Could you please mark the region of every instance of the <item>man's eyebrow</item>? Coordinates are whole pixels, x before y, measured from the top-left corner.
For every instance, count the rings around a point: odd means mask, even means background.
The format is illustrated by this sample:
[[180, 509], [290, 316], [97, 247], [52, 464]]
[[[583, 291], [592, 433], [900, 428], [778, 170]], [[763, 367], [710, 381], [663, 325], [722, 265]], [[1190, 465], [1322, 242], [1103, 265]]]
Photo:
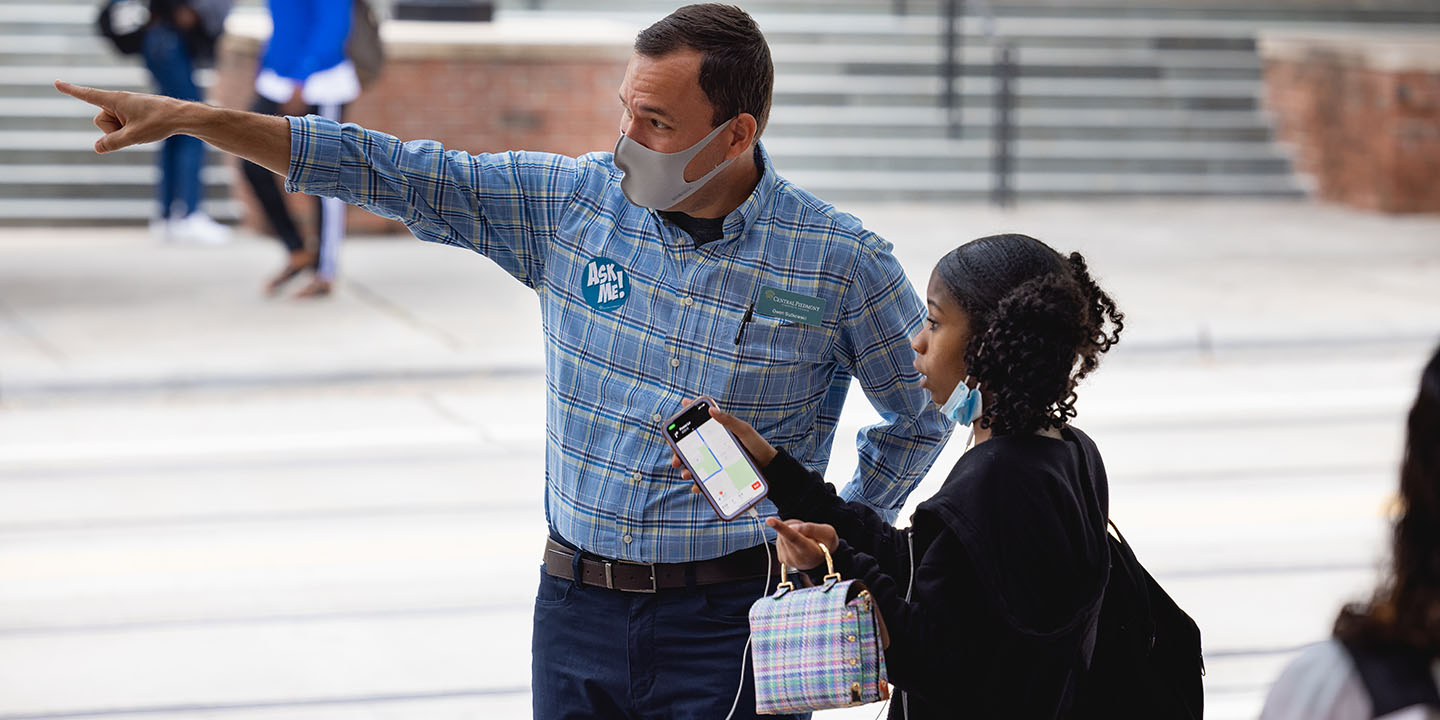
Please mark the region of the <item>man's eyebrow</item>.
[[[662, 109], [652, 106], [646, 105], [642, 105], [635, 109], [668, 120], [673, 120], [673, 117], [667, 112]], [[623, 107], [629, 107], [623, 96], [618, 96]]]

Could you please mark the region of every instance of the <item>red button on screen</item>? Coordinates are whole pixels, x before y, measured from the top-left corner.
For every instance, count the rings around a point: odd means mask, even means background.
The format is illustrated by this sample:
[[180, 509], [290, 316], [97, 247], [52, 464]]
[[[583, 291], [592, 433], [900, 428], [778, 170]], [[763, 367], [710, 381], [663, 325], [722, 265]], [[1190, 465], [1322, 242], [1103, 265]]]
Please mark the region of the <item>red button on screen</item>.
[[752, 489], [756, 490], [760, 490], [763, 484], [759, 481], [757, 481], [752, 484]]

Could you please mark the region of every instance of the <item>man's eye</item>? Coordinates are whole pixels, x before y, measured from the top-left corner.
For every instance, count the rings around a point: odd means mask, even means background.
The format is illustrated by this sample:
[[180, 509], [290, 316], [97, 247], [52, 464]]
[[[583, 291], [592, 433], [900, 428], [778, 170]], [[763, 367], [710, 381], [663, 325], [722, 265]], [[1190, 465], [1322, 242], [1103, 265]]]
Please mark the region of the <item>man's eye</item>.
[[652, 126], [658, 129], [665, 129], [668, 127], [663, 123], [656, 119], [651, 119]]

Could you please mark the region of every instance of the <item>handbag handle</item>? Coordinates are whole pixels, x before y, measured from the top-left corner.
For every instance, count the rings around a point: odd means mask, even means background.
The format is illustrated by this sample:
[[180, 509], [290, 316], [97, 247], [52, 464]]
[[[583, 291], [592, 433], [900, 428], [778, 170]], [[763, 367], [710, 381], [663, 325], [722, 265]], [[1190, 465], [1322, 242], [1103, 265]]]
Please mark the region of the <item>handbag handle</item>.
[[[816, 541], [825, 558], [828, 572], [824, 577], [826, 584], [832, 584], [839, 581], [841, 577], [839, 573], [835, 571], [833, 560], [827, 547], [823, 543]], [[787, 567], [782, 561], [781, 566], [781, 581], [776, 588], [777, 593], [787, 592], [794, 589], [793, 583], [788, 580], [787, 571]]]

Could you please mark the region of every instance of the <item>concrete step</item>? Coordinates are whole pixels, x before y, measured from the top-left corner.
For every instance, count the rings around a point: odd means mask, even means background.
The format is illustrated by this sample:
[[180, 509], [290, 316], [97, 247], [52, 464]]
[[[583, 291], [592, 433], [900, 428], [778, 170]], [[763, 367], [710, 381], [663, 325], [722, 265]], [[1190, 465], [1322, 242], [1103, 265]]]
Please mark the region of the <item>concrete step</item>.
[[[155, 201], [150, 197], [130, 199], [95, 198], [82, 200], [66, 199], [0, 199], [0, 226], [93, 224], [98, 225], [143, 224], [149, 221], [155, 210]], [[214, 218], [223, 222], [235, 222], [241, 215], [243, 208], [238, 202], [213, 199], [205, 201], [203, 209]]]
[[[1422, 21], [1440, 17], [1440, 11], [1430, 3], [1410, 0], [1342, 0], [1335, 2], [1308, 0], [1279, 1], [1215, 0], [1208, 2], [1152, 0], [1141, 2], [1134, 0], [991, 0], [986, 4], [997, 17], [1124, 19], [1129, 18], [1166, 18], [1178, 20], [1205, 20], [1219, 18], [1253, 21], [1260, 20], [1318, 20], [1354, 22], [1380, 21], [1393, 22]], [[801, 0], [752, 0], [745, 4], [746, 9], [758, 17], [768, 12], [817, 15], [832, 13], [893, 17], [901, 6], [912, 16], [936, 16], [941, 5], [935, 0]], [[547, 11], [564, 12], [594, 12], [594, 0], [500, 0], [500, 12], [526, 11], [537, 7]], [[676, 3], [660, 0], [607, 0], [605, 7], [613, 11], [647, 15], [653, 20], [673, 10]], [[970, 3], [970, 13], [977, 13], [976, 4]]]
[[[1130, 140], [1114, 141], [1021, 140], [1012, 145], [1012, 154], [1021, 157], [1044, 158], [1122, 158], [1227, 159], [1259, 158], [1278, 160], [1288, 159], [1288, 155], [1272, 143], [1182, 142]], [[879, 141], [859, 139], [838, 143], [831, 140], [815, 138], [795, 138], [771, 139], [767, 136], [764, 141], [770, 154], [863, 156], [888, 155], [899, 157], [959, 157], [990, 154], [993, 144], [989, 139], [899, 139]]]
[[[1044, 141], [1024, 140], [1012, 144], [1013, 166], [1021, 172], [1110, 174], [1131, 172], [1146, 174], [1289, 174], [1290, 157], [1271, 143], [1152, 142], [1136, 141]], [[955, 140], [905, 139], [831, 141], [811, 138], [774, 138], [765, 144], [781, 173], [797, 170], [990, 171], [996, 146], [988, 140], [975, 139]]]
[[[1270, 132], [1264, 114], [1251, 111], [1199, 111], [1156, 109], [1054, 108], [1019, 108], [1013, 115], [1015, 138], [1029, 140], [1094, 140], [1098, 139], [1182, 141], [1193, 140], [1256, 142], [1270, 140]], [[943, 138], [947, 136], [946, 111], [933, 107], [858, 107], [792, 106], [774, 108], [767, 134], [772, 137], [859, 138]], [[963, 138], [988, 137], [995, 118], [991, 108], [965, 108], [958, 113]]]
[[[1302, 197], [1305, 191], [1297, 181], [1287, 176], [1251, 175], [1206, 175], [1150, 173], [1118, 173], [1113, 175], [1030, 172], [1017, 172], [1011, 184], [1021, 198], [1161, 196], [1201, 196]], [[781, 172], [783, 176], [825, 200], [914, 201], [983, 199], [990, 195], [994, 179], [991, 173], [979, 171], [843, 171], [798, 169], [792, 172]]]
[[[1018, 78], [1012, 83], [1018, 107], [1172, 108], [1202, 110], [1255, 110], [1260, 106], [1261, 82], [1250, 80], [1228, 80], [1129, 78], [1060, 79], [1056, 78]], [[922, 106], [938, 104], [944, 86], [940, 78], [912, 76], [890, 77], [851, 77], [836, 75], [808, 75], [790, 74], [776, 77], [775, 106], [834, 105]], [[966, 77], [955, 85], [963, 107], [985, 107], [992, 104], [997, 83], [992, 77]]]

